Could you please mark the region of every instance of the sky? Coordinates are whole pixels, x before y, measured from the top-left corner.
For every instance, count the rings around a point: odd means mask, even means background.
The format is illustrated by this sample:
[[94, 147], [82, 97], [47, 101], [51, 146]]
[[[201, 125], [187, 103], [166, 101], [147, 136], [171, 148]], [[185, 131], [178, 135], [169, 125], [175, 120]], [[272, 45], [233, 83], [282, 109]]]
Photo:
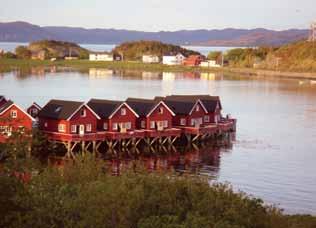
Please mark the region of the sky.
[[53, 0], [0, 0], [0, 22], [23, 21], [42, 26], [66, 26], [90, 28], [110, 28], [149, 31], [171, 31], [187, 29], [212, 29], [235, 28], [265, 28], [278, 30], [282, 30], [292, 28], [308, 28], [311, 22], [316, 20], [316, 0], [227, 0], [223, 1], [213, 0]]

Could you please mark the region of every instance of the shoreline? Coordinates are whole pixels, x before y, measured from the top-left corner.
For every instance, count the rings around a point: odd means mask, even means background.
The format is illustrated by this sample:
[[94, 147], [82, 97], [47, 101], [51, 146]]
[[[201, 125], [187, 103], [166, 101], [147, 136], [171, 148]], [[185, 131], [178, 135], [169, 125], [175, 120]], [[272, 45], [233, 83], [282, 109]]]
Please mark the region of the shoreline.
[[71, 67], [76, 69], [99, 68], [106, 68], [116, 70], [138, 70], [158, 72], [164, 71], [167, 72], [188, 72], [211, 73], [216, 73], [220, 72], [227, 73], [232, 73], [245, 74], [251, 76], [257, 76], [276, 77], [283, 78], [306, 79], [316, 79], [316, 72], [300, 72], [282, 71], [248, 68], [224, 67], [211, 68], [195, 67], [184, 66], [180, 65], [176, 66], [171, 66], [159, 64], [148, 64], [140, 62], [98, 62], [86, 60], [59, 60], [54, 62], [47, 60], [42, 61], [40, 60], [32, 60], [10, 59], [0, 59], [0, 73], [4, 73], [19, 69], [21, 70], [25, 70], [32, 67]]

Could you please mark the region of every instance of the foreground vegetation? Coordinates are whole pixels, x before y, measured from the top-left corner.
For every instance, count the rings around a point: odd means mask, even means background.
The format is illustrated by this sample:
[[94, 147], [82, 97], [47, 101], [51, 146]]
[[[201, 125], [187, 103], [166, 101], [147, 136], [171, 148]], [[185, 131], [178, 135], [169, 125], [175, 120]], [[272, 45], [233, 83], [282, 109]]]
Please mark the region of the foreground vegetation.
[[[316, 218], [308, 215], [285, 215], [277, 208], [264, 205], [262, 200], [250, 197], [242, 193], [234, 193], [228, 185], [215, 184], [210, 186], [207, 179], [195, 176], [179, 176], [174, 173], [149, 173], [136, 163], [132, 164], [129, 170], [118, 176], [112, 176], [102, 160], [98, 160], [88, 154], [78, 155], [77, 159], [59, 168], [38, 162], [41, 150], [47, 152], [46, 139], [37, 134], [32, 143], [33, 150], [30, 155], [27, 149], [28, 142], [18, 137], [7, 144], [0, 145], [0, 152], [6, 151], [3, 157], [0, 175], [0, 210], [1, 216], [0, 227], [107, 227], [174, 228], [190, 227], [231, 228], [310, 228], [316, 227]], [[32, 174], [32, 178], [25, 178], [26, 174]]]

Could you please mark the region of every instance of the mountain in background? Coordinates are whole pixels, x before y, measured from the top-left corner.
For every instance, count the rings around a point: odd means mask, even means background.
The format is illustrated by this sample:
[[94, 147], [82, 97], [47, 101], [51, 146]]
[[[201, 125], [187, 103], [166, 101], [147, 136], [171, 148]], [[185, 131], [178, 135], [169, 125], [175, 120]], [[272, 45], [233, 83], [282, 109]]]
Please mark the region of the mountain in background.
[[123, 42], [139, 40], [154, 40], [172, 44], [183, 45], [223, 46], [252, 46], [271, 45], [276, 46], [299, 40], [308, 38], [308, 30], [302, 29], [294, 29], [281, 31], [277, 31], [265, 29], [234, 29], [232, 28], [220, 30], [183, 30], [171, 32], [162, 31], [158, 32], [148, 32], [128, 30], [106, 29], [89, 29], [73, 27], [67, 27], [49, 26], [43, 27], [24, 22], [11, 22], [7, 23], [0, 23], [0, 42], [31, 42], [46, 39], [52, 39], [71, 42], [91, 44], [119, 44]]

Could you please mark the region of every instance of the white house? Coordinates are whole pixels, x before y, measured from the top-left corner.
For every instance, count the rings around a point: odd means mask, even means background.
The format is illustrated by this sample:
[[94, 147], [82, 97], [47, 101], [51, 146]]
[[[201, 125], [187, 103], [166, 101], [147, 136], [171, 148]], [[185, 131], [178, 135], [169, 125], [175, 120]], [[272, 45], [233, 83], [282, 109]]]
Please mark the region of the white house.
[[185, 60], [185, 56], [180, 53], [176, 54], [178, 55], [169, 55], [163, 56], [163, 64], [168, 65], [182, 65], [184, 60]]
[[89, 60], [92, 61], [114, 61], [114, 57], [113, 54], [105, 52], [94, 52], [89, 54]]
[[215, 61], [217, 60], [205, 60], [207, 61], [202, 61], [200, 65], [202, 67], [221, 67], [221, 65], [220, 65]]
[[159, 63], [160, 61], [158, 56], [154, 55], [143, 55], [142, 60], [144, 63]]

